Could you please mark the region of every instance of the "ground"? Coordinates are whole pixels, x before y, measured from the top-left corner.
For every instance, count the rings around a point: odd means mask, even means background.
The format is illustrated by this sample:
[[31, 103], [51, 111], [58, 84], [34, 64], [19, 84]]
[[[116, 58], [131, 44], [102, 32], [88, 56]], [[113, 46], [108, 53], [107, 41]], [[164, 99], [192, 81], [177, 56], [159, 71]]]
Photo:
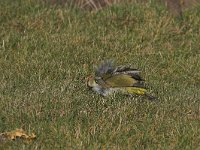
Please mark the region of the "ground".
[[[182, 17], [175, 17], [168, 12], [164, 6], [151, 2], [144, 4], [139, 3], [117, 4], [95, 11], [91, 12], [65, 6], [48, 5], [31, 0], [27, 1], [23, 0], [19, 1], [1, 0], [0, 19], [0, 100], [0, 132], [8, 131], [17, 128], [22, 128], [27, 131], [34, 132], [37, 138], [29, 142], [19, 141], [0, 141], [0, 149], [119, 149], [199, 149], [200, 133], [200, 46], [199, 42], [200, 36], [200, 8], [196, 7], [184, 12]], [[103, 97], [89, 90], [85, 84], [85, 78], [89, 75], [94, 73], [94, 66], [106, 59], [113, 59], [118, 64], [131, 64], [142, 71], [142, 76], [146, 79], [148, 91], [159, 98], [155, 101], [150, 101], [138, 96], [129, 97], [122, 95], [117, 95], [109, 97]]]

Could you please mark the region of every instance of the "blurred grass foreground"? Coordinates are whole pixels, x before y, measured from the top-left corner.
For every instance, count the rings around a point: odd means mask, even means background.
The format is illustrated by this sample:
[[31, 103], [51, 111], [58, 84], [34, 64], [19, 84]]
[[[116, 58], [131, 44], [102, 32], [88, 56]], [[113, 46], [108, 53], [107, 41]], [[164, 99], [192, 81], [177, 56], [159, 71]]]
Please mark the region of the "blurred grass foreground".
[[[200, 7], [196, 5], [181, 12], [181, 17], [172, 15], [164, 4], [154, 1], [138, 2], [116, 3], [100, 9], [89, 11], [80, 8], [73, 5], [52, 3], [30, 0], [0, 0], [0, 7], [0, 110], [0, 132], [21, 128], [36, 134], [36, 140], [27, 143], [19, 140], [13, 141], [7, 141], [0, 139], [0, 149], [120, 149], [200, 149], [200, 71], [200, 46], [199, 42], [200, 36]], [[121, 95], [117, 95], [110, 97], [102, 97], [88, 90], [85, 84], [85, 79], [88, 75], [93, 73], [93, 66], [106, 59], [114, 59], [117, 64], [131, 64], [142, 71], [142, 75], [146, 80], [148, 87], [158, 98], [154, 103], [138, 97], [128, 97]]]

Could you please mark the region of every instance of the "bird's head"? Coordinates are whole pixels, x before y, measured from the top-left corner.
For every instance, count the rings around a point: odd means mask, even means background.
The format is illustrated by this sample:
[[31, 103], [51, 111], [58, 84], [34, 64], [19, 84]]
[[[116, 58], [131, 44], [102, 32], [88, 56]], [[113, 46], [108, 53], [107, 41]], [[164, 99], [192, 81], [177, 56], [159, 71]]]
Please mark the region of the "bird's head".
[[94, 77], [91, 75], [86, 78], [86, 82], [87, 86], [91, 88], [97, 85], [97, 83], [95, 81]]

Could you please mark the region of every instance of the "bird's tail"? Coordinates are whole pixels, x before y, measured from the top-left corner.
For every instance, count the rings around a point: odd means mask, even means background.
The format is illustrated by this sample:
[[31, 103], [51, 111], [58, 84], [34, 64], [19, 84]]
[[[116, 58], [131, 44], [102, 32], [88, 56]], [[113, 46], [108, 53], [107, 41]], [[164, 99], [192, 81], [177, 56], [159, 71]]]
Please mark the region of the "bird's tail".
[[144, 96], [148, 98], [148, 100], [155, 100], [156, 98], [156, 97], [150, 94], [148, 94], [146, 89], [141, 87], [126, 87], [126, 90], [128, 94], [136, 94]]
[[156, 98], [156, 97], [150, 94], [146, 93], [143, 95], [149, 99], [147, 100], [155, 100]]
[[141, 87], [126, 87], [126, 91], [130, 94], [134, 94], [143, 95], [146, 93], [146, 89]]

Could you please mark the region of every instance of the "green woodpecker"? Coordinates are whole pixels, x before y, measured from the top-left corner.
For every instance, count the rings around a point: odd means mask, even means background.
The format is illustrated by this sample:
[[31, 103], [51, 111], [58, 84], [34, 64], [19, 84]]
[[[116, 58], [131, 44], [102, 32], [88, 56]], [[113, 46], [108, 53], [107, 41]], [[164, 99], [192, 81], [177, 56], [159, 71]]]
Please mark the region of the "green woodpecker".
[[149, 100], [151, 100], [155, 99], [155, 97], [147, 93], [147, 91], [145, 87], [144, 86], [144, 81], [139, 74], [140, 72], [139, 70], [131, 68], [131, 66], [129, 65], [114, 66], [112, 61], [110, 60], [106, 60], [108, 61], [105, 61], [97, 67], [96, 68], [95, 74], [94, 78], [93, 76], [88, 77], [87, 82], [88, 87], [89, 87], [94, 91], [104, 96], [105, 96], [118, 92], [126, 94], [133, 94], [142, 95], [146, 96]]

